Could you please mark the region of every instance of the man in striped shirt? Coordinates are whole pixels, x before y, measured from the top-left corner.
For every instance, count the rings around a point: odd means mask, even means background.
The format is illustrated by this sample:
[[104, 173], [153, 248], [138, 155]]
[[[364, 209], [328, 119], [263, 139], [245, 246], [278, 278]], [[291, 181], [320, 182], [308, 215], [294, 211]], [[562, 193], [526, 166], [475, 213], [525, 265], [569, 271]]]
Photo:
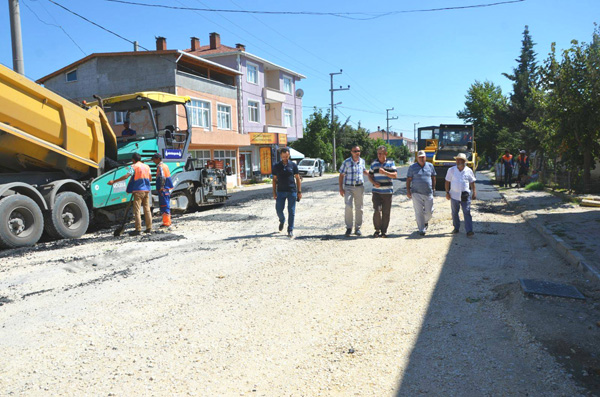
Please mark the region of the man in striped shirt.
[[[360, 229], [362, 224], [363, 212], [364, 182], [364, 174], [368, 173], [365, 167], [365, 161], [360, 156], [361, 151], [359, 145], [354, 145], [351, 149], [351, 157], [345, 159], [340, 168], [339, 183], [339, 191], [345, 202], [345, 210], [346, 236], [350, 236], [354, 222], [356, 236], [362, 236]], [[355, 214], [353, 214], [353, 205], [355, 209]]]
[[393, 186], [393, 181], [397, 176], [397, 172], [394, 161], [387, 158], [387, 147], [383, 145], [378, 147], [377, 152], [377, 159], [372, 162], [369, 173], [369, 179], [373, 185], [372, 192], [372, 200], [374, 209], [373, 220], [375, 230], [374, 237], [387, 237], [387, 232], [390, 220], [390, 215], [392, 202]]

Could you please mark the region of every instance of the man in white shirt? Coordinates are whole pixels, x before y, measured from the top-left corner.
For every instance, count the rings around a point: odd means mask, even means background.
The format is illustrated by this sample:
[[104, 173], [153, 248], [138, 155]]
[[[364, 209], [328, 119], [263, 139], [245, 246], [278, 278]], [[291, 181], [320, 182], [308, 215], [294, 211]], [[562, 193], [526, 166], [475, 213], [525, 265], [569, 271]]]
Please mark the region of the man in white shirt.
[[456, 165], [449, 169], [446, 175], [445, 182], [446, 198], [451, 201], [452, 216], [454, 228], [453, 233], [458, 233], [460, 229], [459, 209], [462, 207], [463, 214], [467, 236], [473, 236], [472, 219], [470, 211], [471, 199], [475, 200], [476, 196], [475, 183], [476, 179], [472, 170], [466, 166], [467, 157], [464, 153], [460, 153], [455, 157]]

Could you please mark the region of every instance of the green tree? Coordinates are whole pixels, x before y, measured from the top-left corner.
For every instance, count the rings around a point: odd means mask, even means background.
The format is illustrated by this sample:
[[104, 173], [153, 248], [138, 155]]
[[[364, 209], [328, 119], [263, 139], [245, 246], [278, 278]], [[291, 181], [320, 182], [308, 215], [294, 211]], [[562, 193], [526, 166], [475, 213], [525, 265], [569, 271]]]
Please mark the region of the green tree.
[[290, 146], [304, 154], [305, 156], [313, 158], [321, 158], [327, 163], [332, 163], [333, 152], [332, 137], [330, 127], [330, 117], [329, 112], [324, 114], [323, 111], [315, 108], [313, 112], [306, 121], [306, 126], [303, 132], [303, 137], [290, 144]]
[[539, 76], [535, 53], [533, 49], [535, 45], [529, 31], [528, 26], [525, 26], [522, 42], [521, 52], [520, 56], [516, 59], [517, 65], [511, 74], [503, 73], [503, 75], [513, 82], [513, 92], [511, 93], [507, 111], [505, 114], [505, 125], [508, 129], [505, 133], [514, 134], [514, 137], [507, 137], [507, 143], [518, 142], [517, 144], [522, 148], [524, 147], [529, 150], [534, 150], [539, 147], [540, 137], [526, 123], [528, 119], [533, 119], [539, 114], [534, 94], [539, 86]]
[[457, 117], [468, 123], [472, 123], [474, 126], [478, 154], [484, 158], [488, 156], [494, 159], [498, 157], [501, 150], [498, 146], [508, 144], [506, 135], [511, 135], [504, 131], [503, 137], [498, 133], [502, 130], [501, 119], [501, 114], [507, 112], [507, 100], [504, 96], [500, 87], [489, 81], [482, 82], [477, 81], [470, 86], [466, 96], [465, 108], [457, 113]]
[[547, 133], [545, 140], [549, 146], [553, 146], [564, 163], [577, 165], [583, 167], [583, 181], [585, 190], [589, 189], [591, 180], [591, 170], [600, 153], [600, 31], [596, 25], [591, 44], [583, 43], [573, 40], [570, 48], [564, 51], [560, 60], [556, 57], [554, 43], [544, 71], [544, 88], [545, 94], [544, 109], [546, 118], [543, 123], [537, 123], [537, 127], [546, 129]]

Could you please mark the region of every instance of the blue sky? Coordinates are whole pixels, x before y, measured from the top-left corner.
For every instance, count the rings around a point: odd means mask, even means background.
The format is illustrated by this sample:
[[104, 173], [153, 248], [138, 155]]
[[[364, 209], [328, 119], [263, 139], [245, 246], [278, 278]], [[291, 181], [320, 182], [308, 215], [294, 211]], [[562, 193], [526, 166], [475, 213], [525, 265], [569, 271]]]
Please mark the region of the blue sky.
[[[532, 0], [494, 7], [448, 11], [399, 14], [366, 21], [358, 21], [326, 16], [278, 16], [239, 14], [224, 14], [144, 8], [98, 0], [55, 0], [63, 5], [141, 45], [153, 49], [155, 36], [166, 36], [169, 49], [189, 48], [189, 36], [198, 36], [205, 45], [210, 32], [219, 32], [223, 44], [245, 43], [247, 51], [306, 75], [307, 79], [298, 85], [304, 90], [304, 119], [309, 115], [312, 106], [329, 107], [329, 73], [344, 69], [344, 74], [335, 77], [335, 85], [351, 86], [351, 90], [336, 93], [336, 102], [343, 102], [337, 114], [351, 116], [351, 121], [372, 130], [385, 125], [385, 109], [395, 107], [389, 114], [400, 118], [389, 122], [393, 129], [412, 137], [414, 122], [420, 126], [459, 122], [454, 115], [463, 107], [466, 90], [476, 80], [489, 80], [501, 85], [505, 93], [510, 93], [511, 83], [500, 74], [511, 71], [519, 54], [523, 29], [528, 24], [536, 46], [539, 61], [545, 58], [553, 41], [559, 49], [567, 48], [571, 40], [590, 41], [595, 22], [600, 22], [600, 0]], [[132, 45], [64, 11], [46, 0], [21, 0], [21, 7], [26, 75], [35, 80], [92, 52], [129, 51]], [[378, 12], [482, 4], [499, 0], [415, 0], [366, 2], [350, 1], [313, 1], [291, 2], [228, 0], [138, 0], [147, 3], [192, 7], [272, 10], [342, 12]], [[12, 67], [8, 10], [6, 1], [0, 7], [0, 63]], [[51, 25], [60, 25], [73, 39], [77, 45], [59, 28]]]

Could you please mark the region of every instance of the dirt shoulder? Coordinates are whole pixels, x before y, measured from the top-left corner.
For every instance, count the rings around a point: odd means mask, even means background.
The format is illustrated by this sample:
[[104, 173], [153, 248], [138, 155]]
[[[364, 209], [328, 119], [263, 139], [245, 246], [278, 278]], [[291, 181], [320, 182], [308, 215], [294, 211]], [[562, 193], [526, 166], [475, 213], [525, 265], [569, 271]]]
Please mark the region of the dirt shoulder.
[[[502, 202], [474, 203], [475, 238], [453, 235], [448, 201], [436, 196], [436, 211], [426, 238], [416, 235], [412, 205], [400, 190], [394, 197], [389, 239], [343, 238], [343, 202], [332, 179], [323, 181], [324, 188], [305, 189], [297, 211], [295, 240], [278, 233], [273, 200], [259, 194], [221, 209], [177, 217], [172, 231], [143, 237], [114, 239], [109, 231], [96, 232], [79, 241], [41, 245], [35, 249], [0, 252], [0, 296], [6, 303], [0, 307], [0, 361], [5, 363], [0, 379], [0, 389], [9, 394], [34, 395], [42, 393], [74, 395], [87, 393], [121, 395], [143, 394], [240, 395], [490, 395], [582, 395], [587, 393], [579, 379], [574, 379], [545, 339], [534, 331], [546, 323], [569, 334], [578, 323], [590, 324], [597, 302], [580, 273], [567, 265]], [[528, 304], [551, 307], [547, 299], [527, 301], [514, 287], [518, 277], [540, 278], [577, 284], [591, 298], [584, 303], [565, 305], [565, 317], [555, 316], [553, 310], [531, 322]], [[372, 233], [370, 195], [365, 196], [364, 234]]]

